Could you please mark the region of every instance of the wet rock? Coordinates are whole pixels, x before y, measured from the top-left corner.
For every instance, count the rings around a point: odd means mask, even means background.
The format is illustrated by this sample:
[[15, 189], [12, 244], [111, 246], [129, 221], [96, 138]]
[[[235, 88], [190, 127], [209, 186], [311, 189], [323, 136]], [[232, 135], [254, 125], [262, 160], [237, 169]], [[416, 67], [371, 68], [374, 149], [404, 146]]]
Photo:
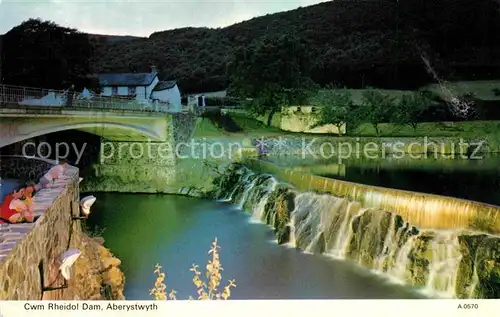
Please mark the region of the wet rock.
[[309, 223], [302, 226], [300, 231], [295, 230], [295, 243], [298, 248], [304, 250], [308, 247], [314, 237], [313, 234], [312, 224]]
[[500, 298], [500, 238], [492, 236], [489, 236], [483, 239], [476, 252], [476, 259], [475, 263], [476, 267], [476, 271], [478, 278], [478, 285], [476, 288], [476, 293], [479, 298]]
[[289, 242], [290, 238], [291, 231], [291, 227], [288, 225], [284, 227], [277, 231], [276, 235], [278, 244], [284, 244]]
[[478, 247], [487, 236], [485, 235], [475, 235], [466, 234], [458, 236], [460, 252], [462, 254], [462, 258], [459, 264], [457, 275], [457, 280], [455, 292], [458, 298], [464, 298], [475, 297], [476, 291], [476, 286], [474, 282], [474, 276], [476, 268], [475, 260]]
[[[286, 228], [290, 221], [290, 215], [295, 207], [295, 195], [289, 188], [285, 187], [277, 187], [269, 196], [267, 202], [264, 208], [264, 213], [263, 217], [265, 222], [275, 228], [275, 233], [277, 237], [278, 237], [288, 230]], [[288, 233], [287, 242], [289, 238], [289, 229]]]
[[322, 254], [325, 252], [326, 248], [325, 237], [323, 232], [321, 232], [316, 240], [314, 241], [312, 246], [310, 250], [313, 254]]
[[93, 237], [93, 240], [99, 244], [99, 245], [103, 245], [105, 242], [104, 238], [102, 237]]
[[390, 213], [379, 210], [371, 210], [367, 210], [359, 216], [353, 219], [352, 226], [353, 234], [348, 249], [348, 256], [352, 259], [358, 261], [359, 263], [368, 267], [372, 267], [376, 258], [382, 253], [384, 243], [390, 224], [392, 214]]
[[421, 235], [417, 237], [414, 243], [413, 247], [408, 256], [409, 260], [409, 263], [407, 267], [408, 272], [408, 276], [409, 282], [413, 285], [421, 287], [425, 286], [428, 279], [429, 273], [429, 265], [432, 260], [432, 252], [427, 252], [430, 251], [429, 245], [434, 237], [433, 233], [429, 232]]
[[121, 262], [119, 259], [112, 257], [110, 258], [106, 258], [102, 260], [103, 266], [105, 268], [112, 267], [116, 267], [120, 266]]

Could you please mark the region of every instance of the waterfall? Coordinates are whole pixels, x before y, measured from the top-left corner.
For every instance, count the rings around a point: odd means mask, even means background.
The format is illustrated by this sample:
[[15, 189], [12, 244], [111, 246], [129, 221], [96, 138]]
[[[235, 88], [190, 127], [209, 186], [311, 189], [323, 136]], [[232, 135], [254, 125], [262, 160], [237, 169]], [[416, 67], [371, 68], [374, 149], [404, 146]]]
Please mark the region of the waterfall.
[[238, 209], [243, 209], [243, 207], [248, 198], [249, 194], [251, 193], [259, 179], [260, 178], [256, 177], [250, 182], [245, 184], [243, 194], [241, 197], [241, 198], [237, 205], [238, 207]]
[[388, 268], [387, 272], [391, 279], [404, 283], [407, 278], [407, 271], [410, 261], [410, 252], [413, 250], [416, 239], [417, 241], [417, 236], [412, 236], [404, 243], [402, 247], [398, 248], [392, 244], [393, 249], [390, 256], [394, 256], [393, 266]]
[[244, 174], [243, 174], [241, 178], [238, 181], [231, 192], [223, 198], [226, 201], [232, 201], [234, 196], [238, 191], [238, 190], [242, 189], [244, 190], [248, 183], [249, 178], [255, 174], [250, 172], [249, 172]]
[[262, 221], [263, 215], [264, 215], [265, 207], [268, 201], [270, 194], [275, 190], [278, 183], [275, 178], [270, 178], [268, 182], [268, 185], [264, 188], [263, 192], [264, 192], [263, 196], [255, 206], [252, 211], [252, 217], [254, 220], [259, 222]]
[[[396, 245], [393, 243], [397, 243], [396, 238], [400, 232], [396, 232], [395, 231], [395, 225], [396, 215], [392, 213], [391, 219], [391, 223], [388, 232], [384, 241], [384, 243], [381, 256], [377, 259], [377, 264], [376, 262], [375, 270], [382, 272], [386, 271], [385, 270], [385, 264], [389, 256], [389, 254], [394, 255], [390, 252], [396, 249]], [[395, 232], [395, 233], [396, 234], [390, 234], [391, 232]]]
[[242, 209], [251, 213], [253, 220], [264, 222], [273, 228], [279, 244], [286, 244], [301, 249], [305, 252], [353, 261], [366, 268], [384, 276], [393, 281], [410, 285], [440, 297], [451, 298], [471, 298], [485, 296], [494, 296], [495, 290], [488, 292], [475, 290], [483, 285], [496, 285], [496, 272], [488, 275], [476, 271], [484, 262], [494, 268], [497, 260], [494, 256], [495, 252], [483, 251], [479, 257], [475, 250], [476, 246], [485, 241], [483, 248], [500, 248], [500, 237], [466, 231], [459, 228], [452, 230], [428, 229], [419, 229], [398, 214], [379, 208], [364, 208], [360, 202], [327, 194], [321, 194], [310, 192], [298, 192], [287, 185], [279, 182], [270, 174], [255, 174], [244, 167], [232, 172], [237, 180], [228, 190], [233, 201]]
[[346, 254], [348, 245], [353, 234], [352, 226], [351, 224], [353, 219], [361, 216], [367, 209], [360, 208], [360, 204], [349, 202], [348, 207], [344, 215], [344, 219], [340, 228], [336, 236], [335, 244], [334, 244], [333, 248], [328, 251], [333, 257], [341, 259], [345, 259]]
[[435, 238], [431, 241], [432, 259], [429, 268], [429, 276], [426, 287], [427, 289], [436, 291], [443, 297], [455, 297], [455, 289], [459, 264], [462, 258], [459, 248], [458, 240], [456, 236], [456, 232], [438, 232]]

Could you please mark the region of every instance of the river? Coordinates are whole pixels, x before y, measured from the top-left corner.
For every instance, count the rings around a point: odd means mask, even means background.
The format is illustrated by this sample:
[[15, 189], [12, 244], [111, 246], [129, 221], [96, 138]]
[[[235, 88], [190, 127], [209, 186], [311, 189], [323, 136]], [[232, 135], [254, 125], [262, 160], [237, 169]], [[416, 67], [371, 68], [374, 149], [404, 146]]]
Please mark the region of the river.
[[180, 300], [196, 295], [196, 290], [191, 281], [193, 276], [189, 269], [194, 262], [204, 269], [208, 259], [208, 250], [214, 237], [219, 239], [221, 262], [224, 268], [222, 274], [223, 284], [229, 279], [235, 279], [237, 287], [232, 291], [231, 299], [402, 299], [425, 298], [422, 294], [406, 286], [390, 283], [387, 279], [372, 273], [347, 260], [337, 260], [324, 256], [308, 254], [293, 248], [276, 245], [274, 233], [267, 226], [251, 220], [250, 215], [239, 210], [233, 205], [178, 196], [99, 193], [87, 225], [102, 232], [106, 245], [122, 262], [121, 267], [126, 277], [125, 295], [127, 299], [136, 300], [151, 299], [149, 292], [154, 283], [155, 277], [153, 273], [154, 265], [158, 262], [167, 273], [166, 283], [168, 289], [175, 289]]
[[3, 201], [6, 196], [14, 191], [14, 189], [21, 184], [19, 180], [11, 179], [1, 179], [0, 177], [0, 203]]
[[382, 159], [343, 159], [333, 158], [328, 160], [314, 159], [304, 159], [292, 157], [280, 157], [276, 159], [266, 159], [276, 164], [321, 176], [354, 182], [369, 185], [427, 193], [453, 197], [482, 202], [500, 206], [500, 155], [491, 154], [478, 159], [465, 159], [460, 157], [446, 158], [435, 158], [431, 156], [426, 158], [414, 159], [409, 158], [399, 159], [393, 159], [389, 156]]

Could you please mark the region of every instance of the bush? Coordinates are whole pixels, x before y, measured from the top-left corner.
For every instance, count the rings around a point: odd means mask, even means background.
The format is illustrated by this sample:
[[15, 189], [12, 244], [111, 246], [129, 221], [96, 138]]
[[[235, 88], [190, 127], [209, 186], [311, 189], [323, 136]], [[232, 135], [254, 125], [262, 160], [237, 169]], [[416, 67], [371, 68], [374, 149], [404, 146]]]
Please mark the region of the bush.
[[[198, 296], [197, 300], [213, 300], [228, 299], [231, 294], [231, 288], [236, 287], [235, 280], [229, 280], [228, 284], [224, 286], [222, 292], [220, 292], [219, 288], [222, 278], [220, 273], [223, 269], [220, 262], [218, 249], [220, 248], [217, 244], [217, 238], [215, 238], [209, 251], [209, 254], [212, 254], [212, 258], [207, 262], [205, 275], [206, 280], [202, 279], [201, 273], [198, 269], [198, 265], [193, 264], [190, 271], [194, 272], [193, 283], [196, 287]], [[167, 288], [164, 282], [166, 274], [161, 271], [161, 266], [156, 264], [154, 272], [157, 276], [154, 287], [151, 289], [150, 294], [155, 300], [176, 300], [176, 290], [167, 291]], [[193, 299], [190, 295], [189, 300]]]

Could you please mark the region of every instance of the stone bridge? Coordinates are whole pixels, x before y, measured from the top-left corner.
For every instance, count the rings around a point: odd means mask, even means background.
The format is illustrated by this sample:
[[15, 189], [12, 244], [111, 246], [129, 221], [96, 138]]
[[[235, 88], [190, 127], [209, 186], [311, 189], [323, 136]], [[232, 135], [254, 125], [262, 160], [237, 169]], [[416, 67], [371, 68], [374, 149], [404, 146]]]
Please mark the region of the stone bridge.
[[[68, 93], [34, 88], [6, 86], [0, 86], [0, 148], [48, 134], [68, 130], [78, 130], [101, 136], [101, 154], [100, 161], [95, 164], [87, 184], [102, 185], [104, 180], [108, 186], [99, 189], [106, 191], [121, 191], [132, 183], [136, 186], [128, 191], [149, 192], [161, 191], [174, 180], [175, 171], [174, 142], [172, 120], [173, 113], [163, 105], [158, 105], [147, 101], [131, 100], [115, 97], [86, 96], [75, 95], [70, 103], [65, 101]], [[102, 155], [108, 149], [106, 156]]]
[[168, 141], [169, 115], [164, 113], [155, 113], [109, 110], [91, 110], [84, 111], [77, 109], [56, 109], [44, 108], [40, 109], [14, 108], [0, 108], [0, 135], [2, 135], [0, 142], [1, 147], [39, 136], [66, 130], [78, 130], [98, 135], [107, 140], [127, 142], [134, 141], [144, 141], [163, 142]]

